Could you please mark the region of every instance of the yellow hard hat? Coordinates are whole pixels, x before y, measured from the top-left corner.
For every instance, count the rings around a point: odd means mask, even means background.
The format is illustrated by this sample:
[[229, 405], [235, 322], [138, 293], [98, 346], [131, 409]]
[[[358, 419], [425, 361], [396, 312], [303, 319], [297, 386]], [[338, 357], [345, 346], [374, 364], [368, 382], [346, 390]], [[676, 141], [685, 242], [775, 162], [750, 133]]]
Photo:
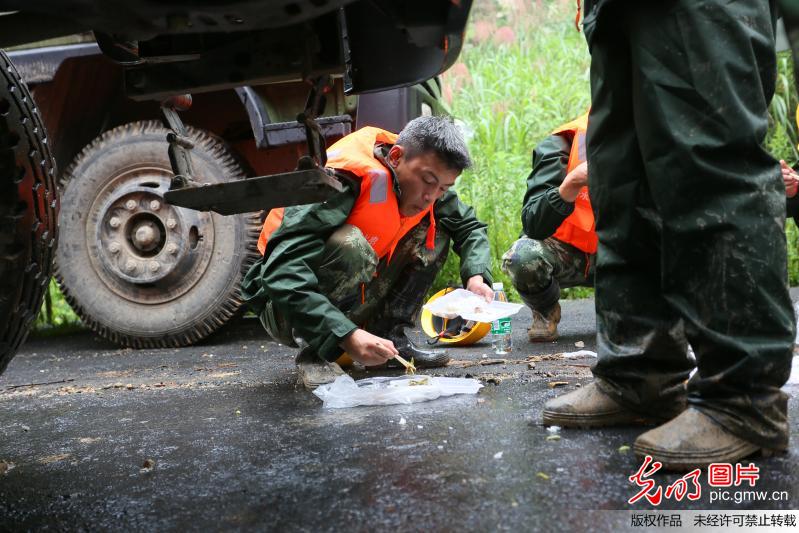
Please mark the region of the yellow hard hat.
[[[799, 105], [797, 105], [796, 114], [796, 119], [797, 127], [799, 127]], [[797, 149], [799, 150], [799, 145], [797, 145]]]
[[[459, 317], [448, 319], [435, 316], [423, 307], [421, 315], [421, 322], [422, 328], [426, 335], [440, 342], [456, 346], [462, 346], [474, 344], [485, 336], [491, 329], [491, 323], [467, 321]], [[427, 302], [430, 303], [455, 289], [445, 288], [433, 295]]]

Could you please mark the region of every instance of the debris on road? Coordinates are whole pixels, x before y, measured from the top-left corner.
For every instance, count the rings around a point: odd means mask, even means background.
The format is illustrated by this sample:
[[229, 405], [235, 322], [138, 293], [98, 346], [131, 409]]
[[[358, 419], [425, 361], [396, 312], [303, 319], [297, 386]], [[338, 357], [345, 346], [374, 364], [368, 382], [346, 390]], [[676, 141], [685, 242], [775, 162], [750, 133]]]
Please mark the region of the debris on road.
[[597, 357], [597, 353], [589, 350], [580, 350], [573, 352], [567, 352], [556, 354], [566, 359], [586, 357], [590, 357], [595, 358]]
[[146, 473], [152, 471], [155, 466], [155, 460], [148, 458], [143, 463], [141, 468], [140, 469], [140, 473]]
[[501, 459], [503, 457], [503, 453], [501, 450], [493, 455], [493, 458], [497, 460]]
[[4, 461], [0, 461], [0, 475], [6, 474], [8, 472], [16, 467], [17, 466], [13, 463]]
[[548, 383], [549, 388], [555, 388], [557, 387], [569, 385], [569, 382], [565, 381], [553, 381]]
[[39, 464], [49, 464], [62, 461], [72, 456], [68, 453], [61, 453], [63, 454], [58, 454], [44, 457], [39, 459]]
[[518, 360], [520, 361], [504, 359], [483, 359], [479, 360], [451, 360], [447, 363], [446, 367], [465, 368], [476, 366], [485, 366], [499, 364], [520, 363], [525, 361]]

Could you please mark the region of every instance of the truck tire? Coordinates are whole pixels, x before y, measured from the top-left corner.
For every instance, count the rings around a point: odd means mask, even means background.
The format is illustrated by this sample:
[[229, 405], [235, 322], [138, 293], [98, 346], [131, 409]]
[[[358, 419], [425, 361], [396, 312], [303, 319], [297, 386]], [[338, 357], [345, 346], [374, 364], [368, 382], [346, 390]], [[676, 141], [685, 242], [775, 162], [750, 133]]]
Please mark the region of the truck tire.
[[21, 343], [25, 340], [41, 306], [42, 297], [50, 278], [53, 255], [57, 239], [57, 224], [58, 202], [55, 184], [55, 164], [48, 145], [44, 127], [29, 91], [4, 52], [0, 51], [0, 68], [2, 79], [0, 83], [0, 374], [5, 369]]
[[[121, 345], [138, 348], [175, 347], [193, 344], [221, 327], [242, 307], [239, 289], [241, 278], [258, 256], [256, 245], [260, 227], [258, 214], [227, 216], [175, 207], [165, 203], [163, 197], [173, 176], [167, 152], [166, 129], [155, 120], [127, 124], [105, 132], [81, 151], [64, 174], [61, 218], [62, 244], [56, 258], [56, 277], [68, 302], [85, 323], [101, 336]], [[242, 168], [228, 147], [218, 138], [204, 131], [188, 128], [193, 142], [192, 161], [195, 179], [202, 183], [215, 183], [246, 178]]]

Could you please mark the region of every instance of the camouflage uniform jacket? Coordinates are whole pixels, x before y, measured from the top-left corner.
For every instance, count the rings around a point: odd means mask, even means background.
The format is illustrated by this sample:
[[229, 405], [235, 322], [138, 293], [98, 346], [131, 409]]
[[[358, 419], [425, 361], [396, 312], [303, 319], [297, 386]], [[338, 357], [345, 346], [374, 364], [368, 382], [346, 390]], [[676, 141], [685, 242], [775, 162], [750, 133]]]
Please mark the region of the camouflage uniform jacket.
[[[327, 239], [333, 231], [344, 224], [359, 194], [359, 185], [351, 180], [342, 180], [349, 184], [345, 191], [322, 203], [286, 208], [282, 224], [270, 237], [265, 255], [251, 267], [242, 284], [242, 296], [256, 312], [260, 312], [268, 299], [283, 312], [297, 335], [305, 340], [320, 353], [328, 352], [357, 327], [318, 290], [318, 282], [314, 269], [318, 263]], [[489, 285], [492, 281], [491, 268], [491, 254], [486, 225], [477, 219], [473, 208], [461, 202], [456, 193], [450, 189], [434, 205], [437, 228], [446, 232], [452, 240], [454, 250], [460, 257], [460, 272], [463, 282], [475, 275], [481, 275]], [[399, 191], [396, 179], [392, 171], [395, 191]]]
[[560, 196], [559, 188], [566, 176], [573, 135], [567, 132], [549, 136], [538, 144], [533, 152], [532, 170], [527, 179], [527, 190], [524, 198], [521, 216], [524, 235], [535, 240], [543, 240], [552, 236], [565, 219], [574, 211], [574, 203], [567, 202]]

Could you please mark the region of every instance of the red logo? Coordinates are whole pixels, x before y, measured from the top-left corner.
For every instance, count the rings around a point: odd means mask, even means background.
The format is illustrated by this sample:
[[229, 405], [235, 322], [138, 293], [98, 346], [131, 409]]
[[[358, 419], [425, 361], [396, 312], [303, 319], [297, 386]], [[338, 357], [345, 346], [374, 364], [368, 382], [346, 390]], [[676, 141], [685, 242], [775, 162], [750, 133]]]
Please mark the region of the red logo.
[[[702, 471], [698, 468], [684, 475], [675, 481], [665, 489], [657, 484], [651, 477], [662, 468], [662, 462], [654, 461], [651, 456], [647, 455], [638, 471], [628, 479], [640, 488], [640, 491], [627, 501], [630, 505], [644, 498], [653, 506], [659, 505], [663, 498], [679, 501], [685, 498], [691, 501], [698, 500], [701, 496], [701, 487], [699, 480]], [[711, 487], [723, 487], [738, 486], [747, 481], [750, 487], [754, 487], [756, 482], [759, 478], [759, 467], [751, 463], [747, 467], [740, 464], [720, 463], [713, 463], [708, 466], [708, 482]]]

